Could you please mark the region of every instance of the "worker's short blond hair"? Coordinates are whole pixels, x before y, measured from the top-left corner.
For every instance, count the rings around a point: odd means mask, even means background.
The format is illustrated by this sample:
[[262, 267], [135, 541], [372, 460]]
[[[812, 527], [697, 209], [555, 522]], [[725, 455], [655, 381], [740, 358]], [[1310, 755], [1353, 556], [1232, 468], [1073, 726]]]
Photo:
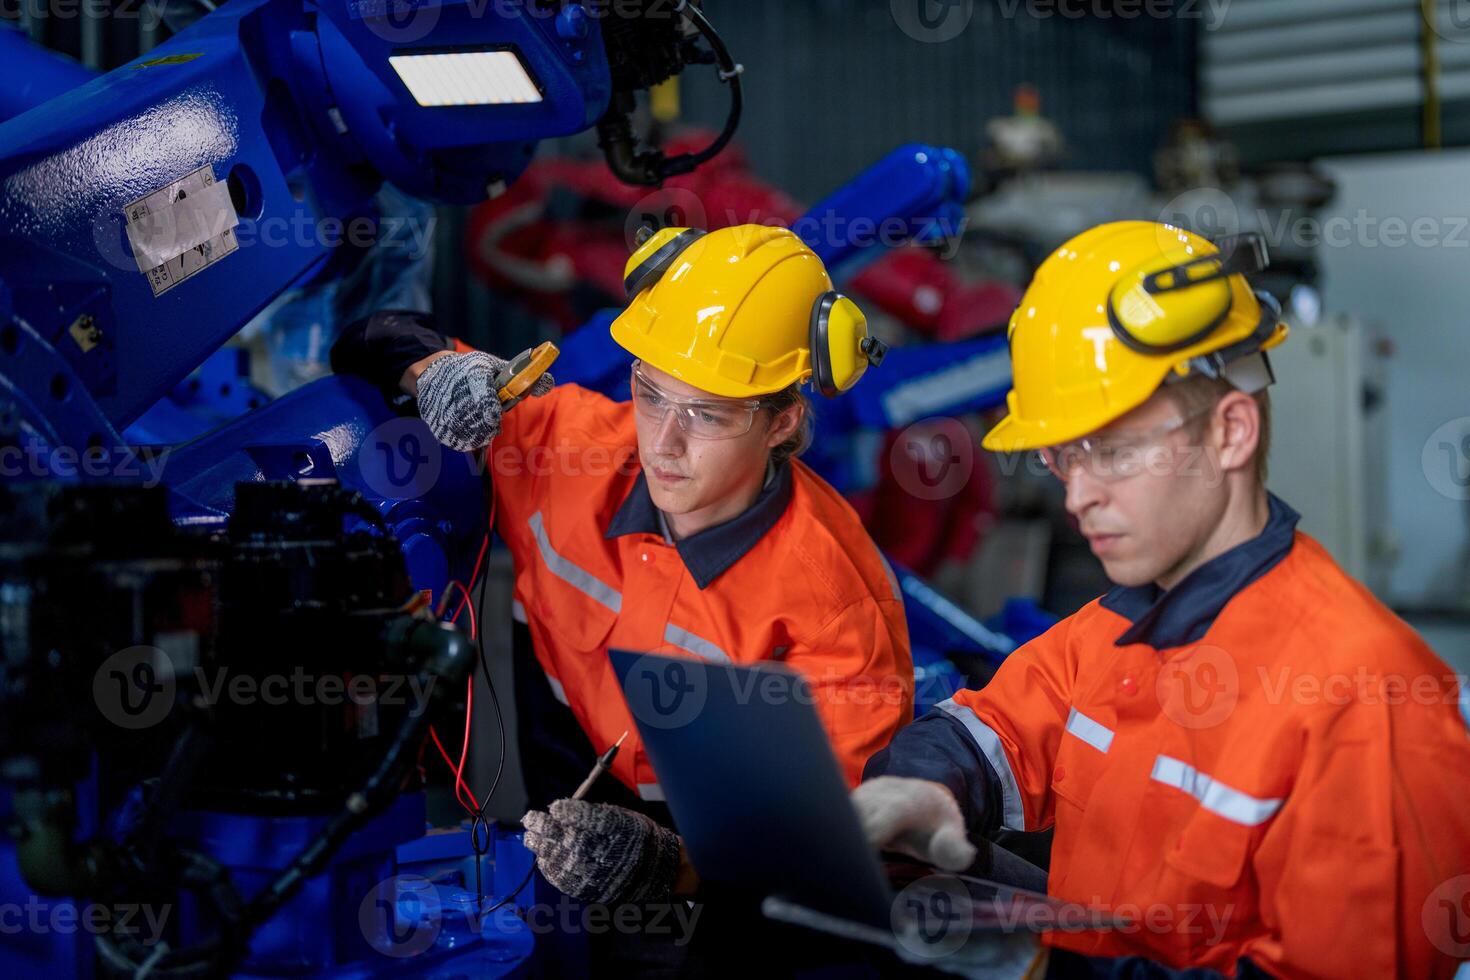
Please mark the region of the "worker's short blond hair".
[[[1202, 436], [1207, 419], [1206, 414], [1227, 394], [1235, 389], [1226, 380], [1196, 375], [1183, 381], [1162, 387], [1184, 417], [1196, 415], [1188, 427], [1194, 436]], [[1252, 395], [1259, 407], [1260, 421], [1260, 433], [1253, 461], [1258, 484], [1264, 487], [1268, 473], [1268, 460], [1271, 438], [1271, 407], [1268, 387]]]

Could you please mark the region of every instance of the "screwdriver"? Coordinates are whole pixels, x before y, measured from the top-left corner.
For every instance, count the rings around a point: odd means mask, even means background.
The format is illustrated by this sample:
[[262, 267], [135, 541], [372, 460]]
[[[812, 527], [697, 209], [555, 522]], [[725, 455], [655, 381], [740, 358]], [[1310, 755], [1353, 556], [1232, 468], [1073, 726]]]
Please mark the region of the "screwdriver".
[[589, 774], [573, 794], [571, 799], [581, 800], [591, 788], [599, 777], [609, 769], [621, 746], [629, 733], [626, 729], [615, 743], [599, 757]]

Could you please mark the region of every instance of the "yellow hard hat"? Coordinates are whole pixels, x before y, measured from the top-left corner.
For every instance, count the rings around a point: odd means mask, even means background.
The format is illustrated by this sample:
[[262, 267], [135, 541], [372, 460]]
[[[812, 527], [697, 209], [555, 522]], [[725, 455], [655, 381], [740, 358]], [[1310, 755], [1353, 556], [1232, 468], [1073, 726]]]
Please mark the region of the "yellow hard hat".
[[888, 347], [868, 334], [865, 316], [852, 300], [836, 291], [820, 258], [789, 229], [751, 224], [707, 232], [689, 228], [662, 228], [633, 252], [625, 267], [625, 288], [631, 302], [610, 326], [613, 339], [637, 358], [701, 390], [723, 397], [753, 398], [808, 380], [830, 398], [854, 386], [868, 366], [880, 363]]
[[1009, 452], [1061, 444], [1097, 430], [1143, 403], [1164, 383], [1198, 373], [1227, 380], [1242, 390], [1257, 391], [1273, 380], [1263, 351], [1282, 342], [1288, 330], [1271, 295], [1252, 291], [1244, 275], [1264, 268], [1268, 259], [1259, 236], [1241, 235], [1215, 244], [1186, 230], [1155, 222], [1129, 221], [1101, 225], [1072, 238], [1044, 260], [1008, 325], [1014, 384], [1007, 396], [1008, 414], [982, 442], [987, 450]]

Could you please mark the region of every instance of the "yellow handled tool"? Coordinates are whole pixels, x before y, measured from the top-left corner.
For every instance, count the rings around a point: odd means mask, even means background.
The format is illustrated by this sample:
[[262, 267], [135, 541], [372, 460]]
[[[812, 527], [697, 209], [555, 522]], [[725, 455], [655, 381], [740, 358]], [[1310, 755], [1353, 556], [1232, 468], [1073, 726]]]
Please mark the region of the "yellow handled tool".
[[559, 355], [559, 350], [552, 342], [545, 342], [534, 348], [524, 351], [511, 360], [496, 376], [497, 394], [504, 410], [508, 410], [529, 393], [532, 387], [549, 368]]

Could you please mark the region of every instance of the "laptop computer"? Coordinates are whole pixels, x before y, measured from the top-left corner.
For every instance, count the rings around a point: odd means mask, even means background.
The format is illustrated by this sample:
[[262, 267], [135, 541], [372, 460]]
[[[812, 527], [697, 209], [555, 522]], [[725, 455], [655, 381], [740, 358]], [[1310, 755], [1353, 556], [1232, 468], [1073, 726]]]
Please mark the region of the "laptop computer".
[[[671, 811], [700, 879], [766, 898], [767, 915], [890, 945], [895, 935], [908, 947], [916, 929], [934, 931], [936, 918], [949, 919], [937, 943], [947, 945], [956, 934], [1030, 933], [1052, 928], [1100, 928], [1112, 923], [1100, 914], [1032, 891], [978, 878], [947, 874], [906, 860], [892, 867], [894, 881], [864, 835], [846, 783], [816, 709], [809, 683], [798, 673], [777, 663], [740, 666], [614, 649], [608, 654]], [[938, 948], [933, 937], [925, 937], [926, 951]]]

